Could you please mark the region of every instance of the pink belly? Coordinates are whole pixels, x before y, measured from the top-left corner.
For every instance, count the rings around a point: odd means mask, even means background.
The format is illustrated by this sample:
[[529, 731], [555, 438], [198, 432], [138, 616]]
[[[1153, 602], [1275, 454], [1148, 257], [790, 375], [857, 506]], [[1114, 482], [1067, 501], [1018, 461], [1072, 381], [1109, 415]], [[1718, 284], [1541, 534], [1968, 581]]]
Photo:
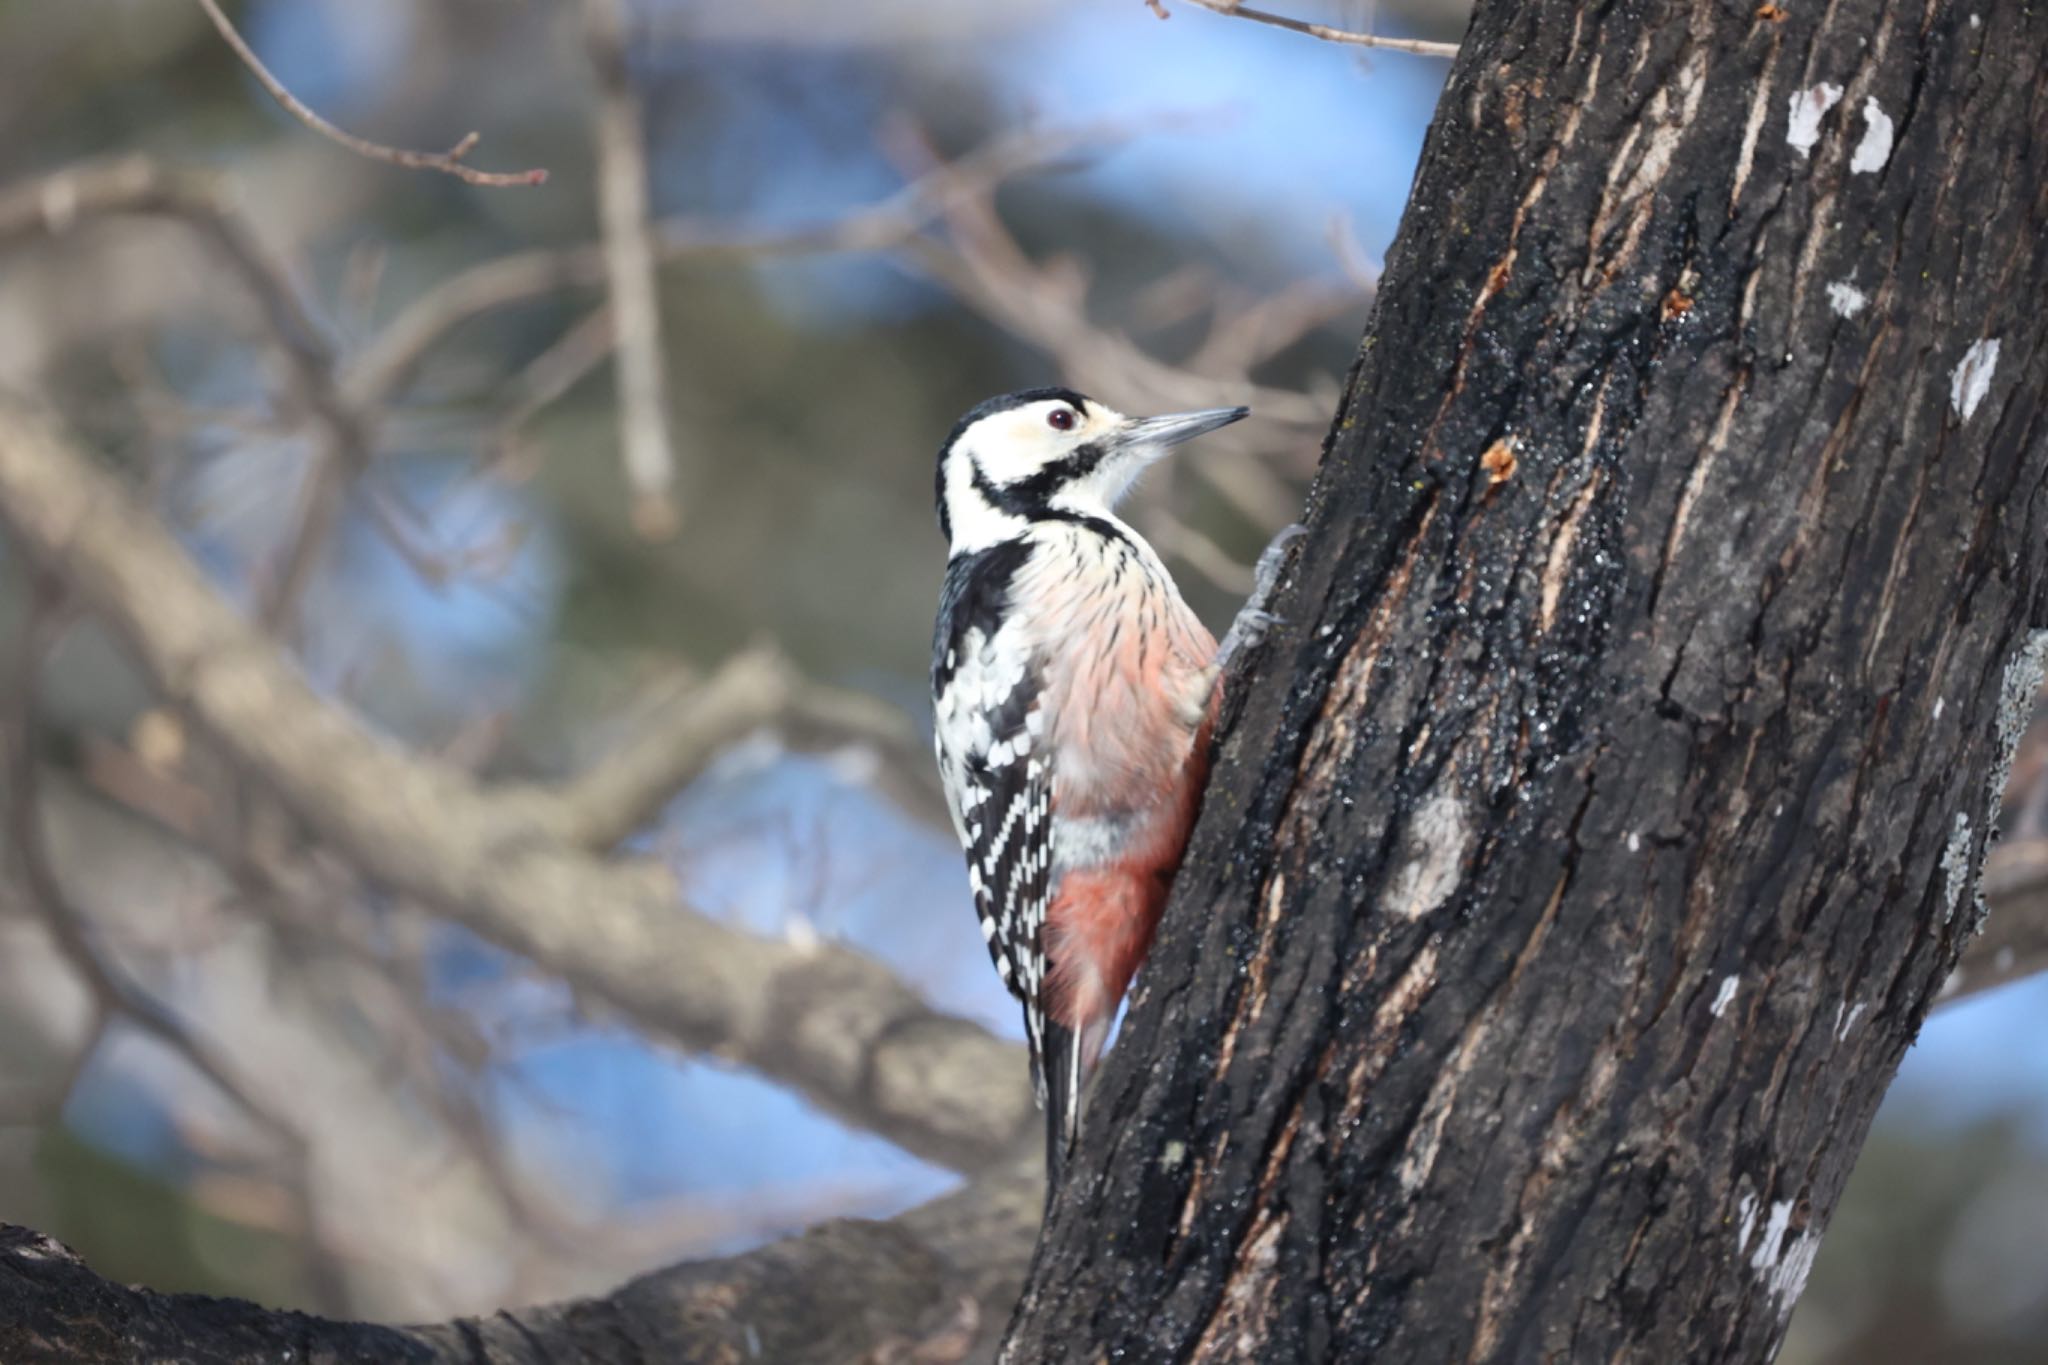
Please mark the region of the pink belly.
[[[1081, 560], [1051, 554], [1033, 564], [1046, 575], [1027, 594], [1044, 605], [1041, 657], [1051, 661], [1046, 680], [1053, 768], [1052, 818], [1058, 850], [1047, 917], [1049, 1007], [1056, 1021], [1099, 1038], [1147, 951], [1185, 846], [1207, 769], [1207, 748], [1216, 706], [1209, 675], [1216, 643], [1155, 565], [1142, 573], [1135, 563], [1110, 576], [1080, 571]], [[1062, 822], [1090, 822], [1090, 838], [1059, 838]]]
[[[1176, 724], [1180, 748], [1179, 763], [1144, 789], [1149, 801], [1137, 812], [1114, 856], [1103, 863], [1069, 868], [1057, 876], [1048, 908], [1049, 1004], [1054, 1019], [1077, 1031], [1106, 1024], [1147, 953], [1191, 830], [1208, 769], [1208, 744], [1214, 717], [1213, 699], [1207, 717], [1193, 734]], [[1055, 827], [1069, 810], [1099, 811], [1107, 804], [1104, 790], [1077, 791], [1056, 781], [1052, 815]]]

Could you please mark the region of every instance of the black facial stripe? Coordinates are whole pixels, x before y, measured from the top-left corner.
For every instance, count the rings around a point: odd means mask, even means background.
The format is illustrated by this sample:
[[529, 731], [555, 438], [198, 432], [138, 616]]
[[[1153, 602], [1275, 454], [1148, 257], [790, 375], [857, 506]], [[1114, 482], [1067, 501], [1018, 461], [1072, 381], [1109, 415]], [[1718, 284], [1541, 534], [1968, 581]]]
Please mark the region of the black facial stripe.
[[972, 487], [981, 497], [999, 510], [1013, 516], [1028, 517], [1032, 510], [1017, 497], [1013, 490], [999, 487], [989, 480], [979, 465], [969, 459]]
[[1007, 491], [1027, 506], [1040, 506], [1067, 484], [1091, 474], [1106, 459], [1107, 451], [1100, 443], [1091, 442], [1076, 448], [1068, 454], [1046, 465], [1026, 479], [1010, 485]]
[[1049, 501], [1050, 493], [1033, 499], [1024, 494], [1039, 476], [1020, 484], [1004, 487], [993, 484], [979, 467], [970, 462], [973, 489], [1000, 512], [1027, 520], [1065, 522], [1086, 527], [1110, 539], [1127, 542], [1128, 538], [1112, 523], [1099, 516], [1084, 512], [1052, 506]]
[[1083, 527], [1107, 539], [1129, 545], [1129, 537], [1114, 523], [1098, 515], [1069, 508], [1057, 507], [1044, 500], [1030, 502], [1019, 496], [1017, 487], [1003, 488], [991, 483], [978, 467], [973, 467], [972, 479], [975, 491], [1000, 511], [1029, 521], [1057, 521]]
[[[1064, 387], [1043, 387], [1019, 391], [991, 398], [977, 405], [962, 416], [952, 429], [940, 449], [935, 476], [935, 500], [941, 533], [950, 541], [950, 523], [946, 505], [946, 484], [945, 463], [947, 455], [970, 426], [986, 417], [1037, 402], [1056, 400], [1066, 403], [1080, 413], [1085, 413], [1088, 400], [1085, 395]], [[999, 499], [991, 498], [999, 507], [1004, 505]]]

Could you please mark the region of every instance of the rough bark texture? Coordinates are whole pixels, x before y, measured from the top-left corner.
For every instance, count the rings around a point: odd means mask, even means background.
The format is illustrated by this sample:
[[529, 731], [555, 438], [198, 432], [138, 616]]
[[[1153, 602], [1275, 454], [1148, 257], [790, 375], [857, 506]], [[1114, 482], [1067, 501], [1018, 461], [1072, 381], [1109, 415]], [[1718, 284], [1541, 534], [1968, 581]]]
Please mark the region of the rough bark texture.
[[1318, 487], [1277, 634], [1224, 751], [1256, 776], [1213, 793], [1125, 1034], [1106, 1070], [1013, 1331], [1012, 1360], [1761, 1361], [1771, 1356], [1887, 1080], [1980, 917], [1972, 887], [2009, 750], [2039, 676], [2048, 447], [2041, 406], [2048, 288], [2048, 10], [2013, 0], [1917, 5], [1483, 0], [1442, 102]]

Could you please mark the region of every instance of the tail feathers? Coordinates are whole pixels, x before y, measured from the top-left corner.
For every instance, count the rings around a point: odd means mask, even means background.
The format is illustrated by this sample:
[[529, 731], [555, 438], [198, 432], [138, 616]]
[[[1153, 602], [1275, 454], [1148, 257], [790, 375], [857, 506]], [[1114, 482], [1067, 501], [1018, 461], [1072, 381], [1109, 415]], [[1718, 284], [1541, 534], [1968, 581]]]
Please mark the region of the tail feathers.
[[1087, 1071], [1082, 1054], [1082, 1033], [1051, 1020], [1045, 1021], [1041, 1058], [1047, 1138], [1046, 1160], [1048, 1205], [1060, 1182], [1078, 1130], [1083, 1086]]

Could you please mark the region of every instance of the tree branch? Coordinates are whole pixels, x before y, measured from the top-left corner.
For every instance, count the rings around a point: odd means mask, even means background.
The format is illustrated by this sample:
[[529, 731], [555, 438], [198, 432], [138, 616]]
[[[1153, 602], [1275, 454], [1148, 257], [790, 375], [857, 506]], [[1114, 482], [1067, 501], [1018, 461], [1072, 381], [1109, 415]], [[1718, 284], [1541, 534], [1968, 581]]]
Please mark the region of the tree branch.
[[51, 418], [14, 400], [0, 400], [0, 515], [23, 552], [60, 578], [127, 640], [167, 701], [185, 711], [229, 759], [365, 872], [692, 1048], [715, 1052], [797, 1087], [824, 1108], [932, 1160], [964, 1169], [982, 1168], [1034, 1119], [1020, 1050], [966, 1021], [935, 1012], [881, 964], [840, 946], [797, 947], [753, 938], [683, 907], [669, 873], [651, 864], [597, 862], [563, 836], [557, 799], [526, 790], [493, 791], [442, 765], [403, 753], [322, 698], [219, 596], [151, 514], [76, 448]]
[[272, 257], [233, 208], [218, 179], [202, 172], [168, 170], [139, 155], [73, 166], [0, 192], [0, 241], [24, 237], [60, 237], [88, 219], [133, 215], [166, 217], [184, 225], [223, 261], [256, 305], [268, 340], [284, 355], [297, 398], [327, 428], [341, 457], [359, 463], [367, 458], [368, 438], [358, 405], [347, 400], [336, 384], [333, 352], [308, 313], [286, 268]]
[[735, 1257], [676, 1265], [627, 1283], [609, 1295], [427, 1326], [395, 1327], [328, 1321], [244, 1303], [119, 1286], [102, 1279], [61, 1243], [22, 1228], [0, 1225], [0, 1359], [67, 1365], [121, 1365], [142, 1357], [162, 1364], [263, 1365], [286, 1358], [317, 1359], [339, 1365], [518, 1365], [619, 1359], [773, 1361], [781, 1365], [843, 1365], [847, 1361], [956, 1362], [993, 1339], [1022, 1278], [1039, 1212], [1039, 1175], [1027, 1166], [1007, 1168], [890, 1221], [837, 1220]]
[[669, 797], [684, 787], [735, 740], [772, 727], [803, 748], [860, 744], [879, 754], [891, 775], [890, 794], [899, 806], [929, 822], [944, 823], [944, 810], [927, 744], [897, 709], [860, 694], [817, 684], [803, 677], [776, 652], [760, 647], [732, 658], [702, 685], [676, 689], [655, 701], [631, 728], [630, 738], [574, 778], [557, 786], [532, 788], [534, 799], [556, 803], [552, 823], [562, 839], [592, 850], [608, 849], [644, 826]]
[[[1106, 124], [1030, 132], [996, 139], [972, 153], [934, 169], [879, 202], [826, 223], [763, 232], [684, 218], [667, 219], [655, 226], [653, 253], [662, 265], [685, 259], [749, 258], [891, 250], [912, 241], [957, 200], [980, 193], [1028, 171], [1048, 167], [1084, 149], [1129, 135], [1123, 124]], [[571, 247], [510, 253], [449, 277], [409, 302], [349, 367], [344, 388], [360, 401], [383, 401], [397, 392], [429, 351], [455, 329], [482, 314], [568, 288], [590, 288], [604, 283], [605, 259], [601, 242]]]
[[667, 404], [659, 293], [649, 221], [648, 179], [641, 108], [628, 71], [624, 0], [583, 0], [587, 41], [599, 86], [595, 119], [600, 225], [615, 344], [621, 453], [627, 484], [634, 497], [632, 516], [635, 527], [646, 539], [663, 539], [674, 532], [677, 515], [671, 491], [675, 475], [674, 445]]
[[[1415, 39], [1390, 38], [1313, 23], [1255, 9], [1227, 0], [1186, 0], [1200, 8], [1213, 12], [1287, 30], [1333, 43], [1448, 59], [1456, 57], [1459, 44]], [[1160, 0], [1148, 0], [1161, 18], [1168, 17]]]
[[468, 184], [489, 187], [535, 186], [545, 182], [549, 173], [543, 169], [501, 173], [478, 171], [463, 162], [481, 138], [472, 130], [444, 154], [406, 150], [363, 139], [335, 126], [297, 98], [261, 61], [224, 14], [216, 0], [198, 0], [224, 41], [278, 104], [307, 127], [360, 156], [407, 168], [432, 170], [452, 175]]
[[[31, 589], [36, 599], [20, 633], [5, 745], [6, 840], [29, 903], [61, 957], [93, 998], [98, 1018], [122, 1020], [175, 1055], [229, 1101], [275, 1144], [288, 1174], [284, 1183], [306, 1235], [302, 1244], [308, 1274], [322, 1303], [342, 1303], [341, 1277], [317, 1236], [318, 1221], [310, 1192], [310, 1155], [306, 1138], [293, 1123], [259, 1100], [235, 1073], [230, 1060], [131, 977], [97, 945], [85, 915], [67, 893], [48, 848], [43, 828], [38, 765], [35, 755], [38, 680], [60, 611], [44, 592]], [[92, 1053], [89, 1047], [80, 1052], [81, 1068]]]

